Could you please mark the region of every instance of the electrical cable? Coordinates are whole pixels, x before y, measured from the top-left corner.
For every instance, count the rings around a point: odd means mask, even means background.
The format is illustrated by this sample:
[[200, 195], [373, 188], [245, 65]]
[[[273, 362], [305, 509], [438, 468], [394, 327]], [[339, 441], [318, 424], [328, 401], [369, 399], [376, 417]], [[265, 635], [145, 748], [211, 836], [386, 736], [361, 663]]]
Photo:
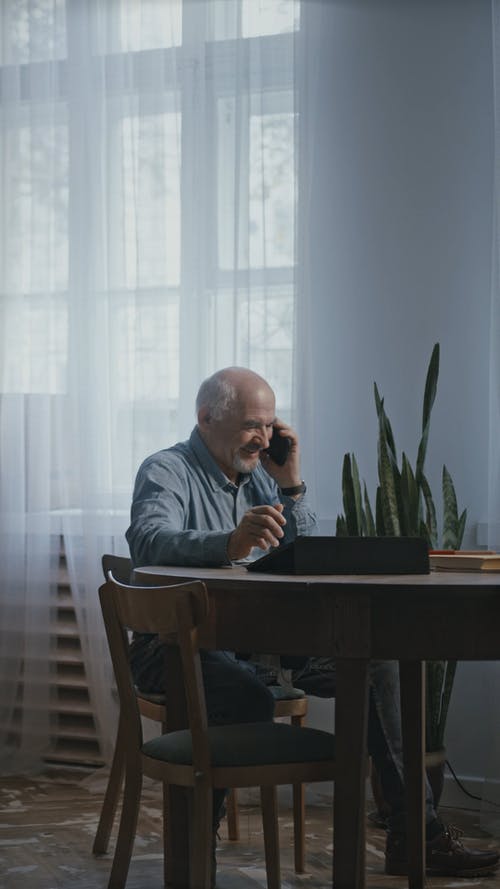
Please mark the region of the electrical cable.
[[450, 771], [455, 781], [462, 792], [467, 796], [471, 798], [480, 802], [484, 802], [491, 806], [500, 810], [500, 803], [495, 802], [493, 801], [474, 794], [467, 790], [462, 783], [448, 760], [446, 760], [446, 765]]

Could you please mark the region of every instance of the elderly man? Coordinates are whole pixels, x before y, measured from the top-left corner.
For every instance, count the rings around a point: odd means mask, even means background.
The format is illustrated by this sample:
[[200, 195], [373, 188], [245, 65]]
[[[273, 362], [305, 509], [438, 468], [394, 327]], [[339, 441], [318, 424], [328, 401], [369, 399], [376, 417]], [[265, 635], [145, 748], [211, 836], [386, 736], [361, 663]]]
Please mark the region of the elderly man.
[[[245, 368], [233, 367], [220, 370], [201, 384], [197, 399], [197, 425], [188, 440], [146, 458], [137, 475], [127, 538], [134, 566], [161, 564], [172, 565], [221, 566], [254, 559], [268, 549], [315, 531], [315, 518], [308, 503], [305, 485], [301, 477], [299, 444], [295, 431], [275, 416], [275, 396], [265, 379]], [[405, 816], [399, 708], [399, 686], [397, 668], [393, 662], [374, 662], [371, 669], [368, 747], [380, 776], [383, 792], [390, 809], [386, 854], [386, 873], [406, 874]], [[202, 652], [202, 666], [209, 718], [212, 723], [232, 723], [273, 719], [273, 700], [258, 665], [227, 652]], [[460, 841], [457, 830], [444, 826], [435, 814], [431, 790], [427, 786], [427, 866], [434, 875], [475, 876], [494, 871], [499, 859], [497, 852], [467, 849]], [[163, 655], [156, 637], [138, 637], [131, 645], [131, 661], [136, 683], [142, 691], [163, 691]], [[310, 694], [328, 697], [335, 695], [335, 673], [333, 661], [311, 659], [295, 667], [293, 680]], [[272, 438], [288, 439], [282, 458], [278, 462], [267, 452]]]

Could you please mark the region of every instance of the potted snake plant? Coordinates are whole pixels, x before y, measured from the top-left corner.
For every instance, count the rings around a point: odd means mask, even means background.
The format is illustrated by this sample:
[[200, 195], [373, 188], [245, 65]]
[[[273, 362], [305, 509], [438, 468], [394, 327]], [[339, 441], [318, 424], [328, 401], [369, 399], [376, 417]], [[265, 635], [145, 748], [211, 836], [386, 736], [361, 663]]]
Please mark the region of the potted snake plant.
[[[414, 470], [407, 455], [403, 452], [399, 463], [392, 428], [376, 383], [373, 388], [378, 422], [378, 481], [373, 512], [365, 482], [361, 483], [355, 454], [344, 454], [342, 474], [342, 493], [344, 513], [337, 517], [336, 532], [338, 536], [417, 536], [426, 538], [430, 549], [460, 550], [464, 533], [467, 514], [465, 509], [459, 515], [454, 484], [445, 465], [442, 471], [442, 529], [439, 535], [435, 502], [424, 470], [429, 435], [431, 411], [436, 397], [440, 355], [439, 344], [435, 344], [428, 367], [424, 391], [421, 433]], [[437, 806], [442, 790], [446, 755], [444, 740], [446, 722], [456, 667], [456, 661], [427, 662], [426, 679], [426, 724], [427, 768]], [[375, 775], [372, 783], [379, 810], [383, 811], [383, 802], [377, 798], [378, 785]]]

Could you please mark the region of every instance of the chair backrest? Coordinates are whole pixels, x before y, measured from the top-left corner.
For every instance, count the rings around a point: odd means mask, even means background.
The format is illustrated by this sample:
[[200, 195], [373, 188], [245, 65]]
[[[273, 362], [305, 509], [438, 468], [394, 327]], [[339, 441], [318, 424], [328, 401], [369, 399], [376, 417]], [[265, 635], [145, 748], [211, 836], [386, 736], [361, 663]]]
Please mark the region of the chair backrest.
[[134, 586], [118, 582], [111, 573], [108, 580], [98, 590], [119, 697], [122, 716], [126, 716], [129, 732], [126, 744], [132, 753], [137, 753], [142, 743], [142, 727], [129, 660], [128, 631], [157, 634], [170, 645], [179, 646], [183, 675], [179, 679], [179, 686], [184, 688], [189, 724], [192, 733], [193, 763], [197, 768], [207, 768], [209, 760], [206, 732], [207, 726], [206, 704], [199, 656], [197, 627], [206, 620], [208, 613], [208, 598], [205, 585], [200, 581], [164, 586]]
[[120, 556], [113, 554], [104, 554], [102, 557], [102, 567], [105, 580], [107, 580], [108, 574], [108, 570], [112, 572], [114, 578], [120, 582], [125, 584], [129, 584], [131, 577], [133, 568], [131, 558]]

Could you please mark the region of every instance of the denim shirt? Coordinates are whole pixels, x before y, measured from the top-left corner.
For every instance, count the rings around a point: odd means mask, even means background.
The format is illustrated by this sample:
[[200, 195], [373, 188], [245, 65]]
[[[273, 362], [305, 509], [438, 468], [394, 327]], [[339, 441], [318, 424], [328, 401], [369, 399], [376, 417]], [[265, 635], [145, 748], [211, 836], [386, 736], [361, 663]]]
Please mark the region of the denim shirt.
[[[137, 567], [148, 565], [219, 566], [232, 564], [227, 555], [227, 546], [230, 535], [247, 511], [255, 506], [282, 503], [284, 507], [283, 514], [286, 520], [283, 543], [289, 542], [299, 535], [309, 535], [315, 531], [316, 521], [304, 494], [297, 501], [282, 494], [278, 486], [260, 464], [251, 473], [241, 475], [239, 485], [233, 484], [218, 466], [195, 427], [188, 440], [151, 455], [140, 466], [135, 482], [131, 513], [131, 523], [126, 533], [133, 564]], [[250, 561], [265, 554], [256, 546], [244, 561]]]

